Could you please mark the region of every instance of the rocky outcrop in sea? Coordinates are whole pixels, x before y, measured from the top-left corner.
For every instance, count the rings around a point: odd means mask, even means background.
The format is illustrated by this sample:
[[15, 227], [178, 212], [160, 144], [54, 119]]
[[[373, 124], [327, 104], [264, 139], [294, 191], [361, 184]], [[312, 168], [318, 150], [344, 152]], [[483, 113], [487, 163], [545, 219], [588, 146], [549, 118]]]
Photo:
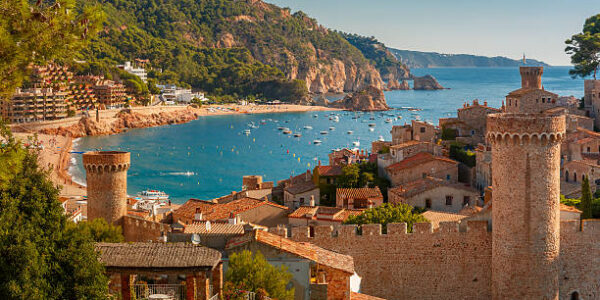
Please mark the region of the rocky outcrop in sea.
[[436, 79], [436, 78], [431, 75], [427, 75], [420, 77], [414, 76], [414, 90], [435, 90], [444, 89], [444, 87], [440, 85]]
[[375, 111], [390, 110], [386, 102], [384, 93], [381, 89], [375, 86], [369, 86], [359, 91], [348, 94], [343, 99], [333, 102], [329, 106], [331, 107], [354, 111]]
[[391, 79], [393, 80], [389, 80], [386, 86], [386, 91], [399, 90], [408, 90], [411, 88], [406, 80], [402, 80], [402, 83], [395, 79]]

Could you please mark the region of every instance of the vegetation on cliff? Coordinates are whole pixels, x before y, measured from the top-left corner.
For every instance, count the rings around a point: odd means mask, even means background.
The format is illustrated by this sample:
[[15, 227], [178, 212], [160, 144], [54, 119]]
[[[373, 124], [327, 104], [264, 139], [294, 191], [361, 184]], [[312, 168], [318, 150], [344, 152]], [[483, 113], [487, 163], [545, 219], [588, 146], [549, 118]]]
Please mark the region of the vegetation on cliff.
[[354, 216], [350, 216], [343, 224], [355, 224], [359, 225], [368, 224], [382, 224], [382, 231], [387, 233], [387, 224], [392, 223], [407, 223], [407, 231], [412, 232], [413, 225], [416, 223], [421, 223], [428, 222], [426, 218], [421, 215], [424, 210], [410, 206], [411, 205], [400, 203], [397, 204], [385, 203], [383, 205], [365, 210], [362, 214]]
[[410, 76], [410, 70], [396, 58], [383, 43], [379, 42], [375, 37], [367, 37], [355, 34], [345, 33], [340, 33], [348, 42], [360, 50], [365, 57], [375, 66], [380, 73], [382, 77], [388, 80], [408, 79]]
[[[110, 65], [136, 59], [149, 59], [149, 78], [155, 78], [160, 82], [173, 83], [204, 90], [210, 94], [219, 95], [258, 95], [270, 98], [283, 98], [291, 92], [290, 98], [304, 97], [308, 91], [326, 91], [332, 88], [330, 81], [318, 78], [324, 71], [339, 72], [336, 84], [337, 89], [351, 90], [381, 81], [380, 77], [360, 51], [351, 45], [339, 34], [318, 25], [316, 21], [302, 12], [291, 14], [289, 10], [257, 0], [238, 1], [233, 0], [77, 0], [82, 4], [99, 2], [107, 17], [104, 29], [88, 48], [81, 53], [81, 58], [89, 62]], [[345, 69], [344, 73], [339, 70], [340, 63]]]

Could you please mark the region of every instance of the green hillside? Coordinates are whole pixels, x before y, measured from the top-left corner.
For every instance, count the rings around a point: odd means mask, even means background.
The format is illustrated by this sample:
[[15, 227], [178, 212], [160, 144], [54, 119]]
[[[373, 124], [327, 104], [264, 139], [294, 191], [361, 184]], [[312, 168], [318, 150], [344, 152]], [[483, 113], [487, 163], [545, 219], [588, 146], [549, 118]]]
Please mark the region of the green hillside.
[[393, 79], [399, 80], [410, 78], [410, 71], [407, 66], [401, 63], [396, 57], [384, 44], [380, 42], [374, 37], [366, 37], [355, 34], [343, 33], [339, 33], [351, 44], [360, 50], [363, 54], [377, 69], [380, 73], [382, 77], [388, 80]]
[[106, 15], [105, 28], [86, 50], [81, 53], [81, 58], [93, 64], [91, 70], [100, 69], [102, 65], [112, 65], [136, 59], [149, 59], [149, 66], [154, 70], [149, 73], [149, 78], [156, 78], [161, 82], [176, 83], [203, 90], [213, 95], [232, 95], [239, 96], [256, 95], [287, 100], [295, 100], [305, 95], [310, 87], [315, 71], [321, 70], [336, 60], [359, 69], [368, 69], [370, 63], [360, 52], [336, 32], [329, 31], [301, 12], [290, 14], [289, 10], [256, 0], [238, 1], [226, 0], [79, 0], [80, 4], [100, 2]]
[[[425, 52], [393, 49], [388, 49], [399, 59], [410, 67], [415, 68], [451, 67], [514, 67], [522, 65], [522, 61], [503, 57], [490, 57], [462, 54], [443, 54], [432, 52]], [[543, 62], [531, 59], [527, 59], [527, 63], [530, 64], [544, 66], [549, 66]]]

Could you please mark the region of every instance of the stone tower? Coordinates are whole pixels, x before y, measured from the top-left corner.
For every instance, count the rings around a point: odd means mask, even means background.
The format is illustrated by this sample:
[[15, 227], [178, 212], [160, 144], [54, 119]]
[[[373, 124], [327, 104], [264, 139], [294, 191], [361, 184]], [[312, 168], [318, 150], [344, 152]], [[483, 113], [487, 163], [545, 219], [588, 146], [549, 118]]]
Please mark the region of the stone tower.
[[492, 262], [492, 299], [559, 299], [559, 252], [560, 230], [559, 200], [560, 194], [560, 144], [565, 136], [565, 115], [523, 114], [489, 114], [487, 124], [487, 137], [492, 146], [493, 223]]
[[541, 79], [543, 72], [543, 67], [520, 67], [521, 80], [522, 84], [522, 88], [535, 89], [542, 89], [542, 84]]
[[105, 151], [89, 152], [83, 154], [83, 164], [86, 172], [88, 203], [87, 213], [89, 221], [99, 218], [103, 218], [108, 222], [117, 225], [121, 225], [122, 218], [127, 214], [127, 171], [130, 166], [130, 152]]

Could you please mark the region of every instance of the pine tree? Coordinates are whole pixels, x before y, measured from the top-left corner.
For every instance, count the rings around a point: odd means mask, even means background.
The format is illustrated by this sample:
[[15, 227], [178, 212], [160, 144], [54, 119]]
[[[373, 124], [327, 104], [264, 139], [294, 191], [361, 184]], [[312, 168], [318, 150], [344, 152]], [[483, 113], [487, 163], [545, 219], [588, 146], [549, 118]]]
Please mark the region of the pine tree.
[[582, 182], [582, 192], [581, 205], [582, 213], [581, 218], [584, 219], [588, 219], [592, 218], [592, 195], [589, 182], [589, 179], [586, 177], [585, 176]]

